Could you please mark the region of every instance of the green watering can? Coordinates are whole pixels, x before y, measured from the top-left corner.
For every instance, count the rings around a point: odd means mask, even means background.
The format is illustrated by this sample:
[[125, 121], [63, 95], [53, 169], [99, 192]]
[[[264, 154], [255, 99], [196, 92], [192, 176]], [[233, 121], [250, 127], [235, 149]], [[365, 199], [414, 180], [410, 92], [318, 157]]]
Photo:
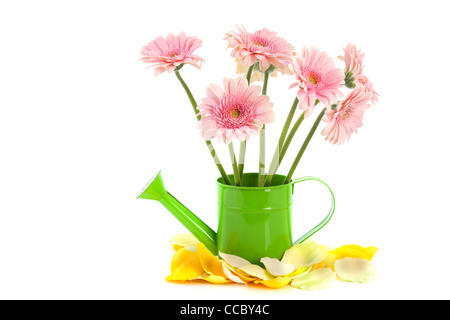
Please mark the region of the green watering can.
[[[284, 185], [285, 175], [274, 175], [271, 187], [258, 187], [258, 173], [244, 173], [242, 180], [242, 186], [226, 185], [222, 178], [217, 179], [218, 193], [218, 226], [217, 233], [213, 230], [168, 192], [165, 188], [160, 171], [158, 171], [139, 194], [136, 198], [154, 200], [158, 201], [194, 235], [213, 254], [225, 253], [239, 256], [254, 264], [260, 264], [260, 258], [267, 257], [280, 259], [285, 251], [293, 245], [301, 243], [327, 224], [334, 212], [335, 206], [335, 199], [332, 191], [326, 183], [315, 177], [302, 177]], [[292, 243], [291, 228], [292, 197], [294, 184], [308, 180], [314, 180], [323, 183], [331, 193], [331, 208], [326, 217], [317, 225], [297, 240]], [[230, 180], [234, 184], [234, 175], [229, 175]]]

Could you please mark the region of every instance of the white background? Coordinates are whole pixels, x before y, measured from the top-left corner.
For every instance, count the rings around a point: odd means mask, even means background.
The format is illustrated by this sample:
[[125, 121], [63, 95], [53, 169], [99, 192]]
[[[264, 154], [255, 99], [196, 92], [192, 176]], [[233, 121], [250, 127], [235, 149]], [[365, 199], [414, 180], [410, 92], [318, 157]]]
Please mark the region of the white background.
[[[445, 299], [449, 298], [449, 159], [449, 77], [450, 67], [448, 33], [450, 25], [445, 1], [168, 1], [1, 1], [0, 9], [0, 299]], [[367, 111], [360, 131], [346, 145], [334, 146], [315, 135], [294, 176], [315, 175], [326, 181], [336, 193], [336, 211], [330, 223], [312, 238], [320, 243], [335, 246], [352, 243], [380, 248], [373, 261], [378, 273], [376, 281], [366, 284], [336, 283], [332, 288], [310, 292], [287, 287], [275, 290], [240, 285], [178, 284], [166, 282], [172, 253], [169, 238], [185, 230], [159, 203], [135, 199], [137, 193], [157, 169], [161, 169], [168, 190], [212, 227], [216, 228], [216, 180], [218, 173], [197, 130], [190, 104], [174, 74], [165, 73], [158, 77], [139, 60], [141, 47], [158, 36], [184, 31], [203, 40], [203, 47], [196, 52], [206, 60], [201, 71], [186, 65], [181, 72], [198, 101], [204, 96], [206, 86], [235, 76], [235, 65], [224, 40], [224, 33], [236, 29], [234, 24], [242, 24], [249, 32], [266, 27], [276, 32], [297, 48], [314, 45], [333, 56], [339, 55], [348, 42], [354, 43], [366, 53], [366, 73], [380, 95], [380, 102]], [[295, 190], [294, 233], [298, 237], [324, 215], [329, 205], [329, 197], [319, 184], [305, 182]], [[274, 103], [277, 121], [267, 127], [268, 159], [296, 92], [287, 88], [293, 81], [293, 77], [283, 76], [269, 81], [268, 94]], [[280, 171], [286, 173], [314, 117], [303, 124]], [[257, 168], [257, 138], [249, 142], [246, 169], [253, 171]], [[231, 172], [225, 146], [214, 143], [227, 170]]]

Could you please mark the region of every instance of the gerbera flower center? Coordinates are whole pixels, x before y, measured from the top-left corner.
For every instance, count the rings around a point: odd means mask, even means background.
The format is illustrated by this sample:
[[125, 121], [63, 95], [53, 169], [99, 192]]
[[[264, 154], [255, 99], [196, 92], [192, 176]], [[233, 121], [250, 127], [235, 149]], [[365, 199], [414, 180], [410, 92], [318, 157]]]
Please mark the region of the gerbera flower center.
[[218, 127], [222, 128], [231, 129], [240, 128], [252, 124], [254, 116], [254, 110], [253, 103], [242, 96], [228, 94], [223, 96], [218, 107], [214, 111], [214, 116]]
[[231, 111], [231, 115], [233, 118], [237, 118], [239, 117], [241, 113], [240, 112], [238, 109], [235, 109]]
[[260, 37], [254, 37], [254, 39], [252, 41], [254, 45], [262, 47], [266, 47], [269, 44], [267, 40]]
[[346, 107], [346, 108], [343, 113], [342, 116], [342, 120], [346, 120], [350, 115], [351, 111], [352, 108], [350, 107]]
[[317, 91], [321, 90], [326, 84], [326, 82], [324, 77], [320, 71], [316, 70], [310, 70], [312, 69], [308, 67], [304, 67], [301, 72], [303, 77], [304, 86], [308, 88], [308, 90], [312, 90]]
[[319, 76], [313, 73], [310, 73], [308, 77], [309, 82], [313, 84], [314, 85], [316, 85], [319, 81]]
[[248, 50], [254, 53], [264, 53], [269, 54], [273, 52], [276, 52], [278, 49], [277, 45], [272, 41], [257, 34], [252, 34], [248, 33], [244, 35], [242, 40], [244, 44], [248, 47]]
[[172, 50], [167, 53], [167, 56], [171, 58], [177, 58], [184, 57], [185, 52], [181, 48], [177, 48]]

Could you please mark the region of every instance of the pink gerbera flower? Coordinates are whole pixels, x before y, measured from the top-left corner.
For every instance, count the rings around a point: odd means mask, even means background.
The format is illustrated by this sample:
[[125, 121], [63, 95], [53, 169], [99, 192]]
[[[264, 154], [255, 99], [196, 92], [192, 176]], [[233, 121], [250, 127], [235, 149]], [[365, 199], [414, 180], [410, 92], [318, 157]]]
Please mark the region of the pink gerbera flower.
[[300, 88], [297, 93], [300, 108], [305, 110], [305, 117], [307, 117], [312, 113], [316, 103], [316, 99], [328, 106], [337, 102], [338, 97], [342, 97], [341, 86], [345, 76], [341, 69], [335, 67], [333, 59], [323, 52], [313, 47], [308, 49], [304, 46], [300, 56], [294, 58], [291, 65], [294, 73], [298, 81], [290, 86], [290, 88], [299, 86]]
[[359, 83], [362, 84], [367, 92], [371, 93], [371, 102], [373, 103], [377, 103], [379, 94], [373, 89], [373, 84], [369, 81], [367, 77], [363, 75], [364, 76], [359, 77], [358, 80]]
[[336, 105], [328, 107], [322, 120], [328, 123], [322, 131], [322, 135], [326, 136], [325, 140], [328, 140], [332, 143], [337, 144], [335, 143], [341, 144], [349, 140], [352, 133], [356, 133], [358, 128], [362, 127], [362, 121], [365, 110], [370, 107], [368, 103], [371, 98], [371, 93], [367, 91], [363, 85], [359, 84], [347, 95], [345, 100], [340, 102]]
[[202, 137], [207, 140], [217, 137], [218, 140], [228, 144], [235, 138], [241, 141], [247, 140], [253, 135], [257, 135], [264, 124], [273, 122], [274, 118], [273, 105], [265, 95], [260, 95], [261, 87], [254, 85], [248, 85], [247, 81], [243, 76], [235, 79], [225, 78], [223, 82], [224, 89], [213, 83], [206, 89], [207, 97], [203, 98], [201, 103], [198, 107], [202, 116], [199, 122], [199, 126], [201, 130]]
[[283, 72], [291, 61], [293, 47], [287, 43], [284, 39], [278, 37], [276, 32], [269, 31], [267, 28], [251, 33], [247, 32], [243, 27], [241, 28], [237, 27], [239, 32], [231, 32], [227, 33], [225, 38], [228, 42], [228, 47], [233, 48], [231, 56], [241, 60], [245, 64], [249, 66], [254, 64], [257, 61], [259, 61], [259, 68], [261, 71], [265, 71], [272, 65], [279, 69]]
[[344, 56], [339, 56], [340, 59], [344, 61], [346, 67], [345, 69], [346, 77], [348, 73], [350, 77], [356, 78], [362, 76], [364, 67], [363, 63], [363, 59], [365, 55], [361, 50], [357, 49], [355, 45], [349, 43], [344, 50]]
[[156, 67], [155, 71], [155, 75], [158, 75], [166, 71], [171, 72], [181, 65], [184, 64], [190, 64], [199, 69], [200, 69], [201, 63], [205, 61], [200, 57], [192, 53], [202, 45], [202, 41], [194, 37], [186, 37], [184, 32], [182, 32], [178, 35], [168, 34], [167, 38], [159, 37], [152, 41], [142, 48], [141, 53], [144, 56], [140, 59], [145, 63], [152, 63], [152, 67]]
[[366, 89], [366, 91], [370, 92], [372, 95], [371, 99], [372, 103], [378, 102], [378, 98], [379, 94], [373, 89], [373, 84], [369, 80], [363, 73], [364, 68], [363, 59], [365, 55], [361, 50], [357, 49], [355, 45], [349, 43], [344, 50], [344, 56], [339, 56], [339, 58], [345, 62], [345, 77], [344, 81], [347, 88], [354, 88], [358, 83], [362, 84]]

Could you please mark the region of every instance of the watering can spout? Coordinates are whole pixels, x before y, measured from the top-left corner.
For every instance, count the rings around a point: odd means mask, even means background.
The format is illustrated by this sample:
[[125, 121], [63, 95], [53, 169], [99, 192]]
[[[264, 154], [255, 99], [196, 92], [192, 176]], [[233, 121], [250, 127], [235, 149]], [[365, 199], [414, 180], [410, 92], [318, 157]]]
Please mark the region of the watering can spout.
[[158, 201], [177, 219], [201, 242], [208, 248], [211, 253], [217, 255], [216, 233], [200, 219], [167, 191], [162, 180], [161, 171], [159, 170], [136, 197], [139, 199], [145, 199]]

